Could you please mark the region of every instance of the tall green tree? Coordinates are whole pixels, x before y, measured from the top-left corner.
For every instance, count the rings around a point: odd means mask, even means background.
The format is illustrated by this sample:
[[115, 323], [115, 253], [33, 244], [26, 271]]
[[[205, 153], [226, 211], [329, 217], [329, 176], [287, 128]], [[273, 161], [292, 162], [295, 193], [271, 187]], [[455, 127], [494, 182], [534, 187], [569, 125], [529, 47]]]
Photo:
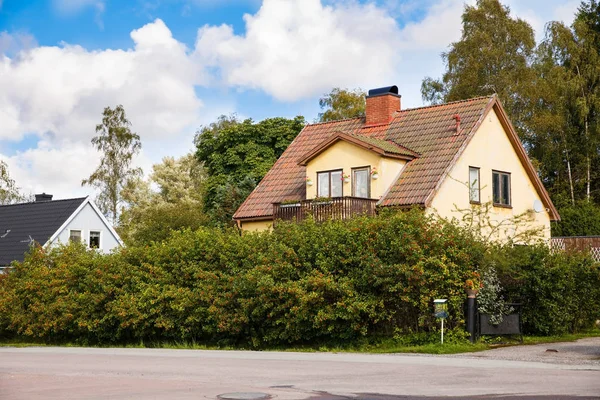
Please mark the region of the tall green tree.
[[523, 94], [532, 77], [533, 72], [530, 67], [535, 49], [534, 31], [528, 23], [521, 19], [512, 17], [509, 8], [501, 4], [499, 0], [477, 0], [476, 5], [466, 6], [462, 16], [462, 35], [460, 40], [451, 44], [449, 51], [441, 54], [446, 66], [446, 70], [441, 79], [425, 78], [421, 88], [423, 100], [430, 103], [438, 103], [459, 100], [496, 93], [498, 94], [513, 122], [520, 127], [523, 98]]
[[82, 180], [82, 185], [89, 185], [99, 189], [100, 193], [96, 199], [97, 204], [102, 212], [109, 217], [114, 224], [118, 222], [119, 208], [122, 201], [121, 191], [128, 181], [140, 176], [142, 172], [140, 168], [135, 168], [131, 166], [133, 158], [141, 150], [141, 143], [139, 135], [130, 130], [131, 123], [126, 117], [125, 111], [122, 105], [118, 105], [113, 109], [106, 107], [103, 112], [102, 122], [95, 127], [97, 135], [91, 141], [95, 148], [102, 153], [100, 164], [94, 172], [86, 179]]
[[581, 5], [571, 28], [559, 22], [552, 22], [547, 25], [545, 38], [538, 48], [535, 63], [536, 77], [532, 85], [534, 89], [530, 99], [526, 141], [529, 145], [531, 155], [540, 162], [540, 172], [554, 195], [569, 199], [572, 206], [581, 198], [591, 202], [600, 192], [600, 98], [600, 34], [597, 29], [600, 24], [600, 7], [597, 1], [593, 0]]
[[348, 89], [333, 88], [330, 93], [326, 94], [319, 100], [319, 104], [323, 112], [319, 114], [319, 121], [322, 122], [333, 121], [341, 119], [359, 117], [364, 116], [366, 104], [365, 98], [366, 94], [363, 90], [359, 88], [350, 90]]
[[194, 230], [209, 224], [208, 218], [203, 211], [203, 202], [204, 186], [206, 177], [203, 167], [192, 153], [179, 158], [165, 157], [161, 163], [153, 165], [153, 170], [147, 180], [139, 178], [131, 179], [122, 191], [122, 196], [127, 205], [119, 215], [119, 234], [127, 244], [147, 244], [153, 241], [163, 241], [175, 230], [190, 229]]
[[221, 116], [217, 121], [200, 129], [196, 134], [195, 143], [197, 148], [196, 157], [203, 164], [207, 174], [204, 208], [216, 225], [231, 225], [233, 214], [305, 125], [305, 119], [300, 116], [293, 119], [281, 118], [269, 118], [259, 122], [248, 119], [241, 121], [234, 116]]
[[3, 205], [15, 203], [27, 200], [27, 196], [21, 193], [20, 189], [15, 182], [11, 177], [8, 169], [8, 165], [2, 160], [0, 160], [0, 205]]

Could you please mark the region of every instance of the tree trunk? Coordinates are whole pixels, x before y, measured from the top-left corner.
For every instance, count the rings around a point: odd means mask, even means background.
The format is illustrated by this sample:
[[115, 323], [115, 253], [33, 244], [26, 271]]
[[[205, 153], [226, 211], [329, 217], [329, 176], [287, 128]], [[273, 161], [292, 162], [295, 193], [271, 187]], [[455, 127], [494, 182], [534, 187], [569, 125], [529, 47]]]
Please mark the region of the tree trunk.
[[566, 140], [563, 135], [561, 135], [565, 144], [565, 155], [567, 164], [567, 168], [569, 184], [570, 193], [571, 201], [572, 205], [575, 205], [573, 181], [571, 167], [569, 153], [567, 146]]

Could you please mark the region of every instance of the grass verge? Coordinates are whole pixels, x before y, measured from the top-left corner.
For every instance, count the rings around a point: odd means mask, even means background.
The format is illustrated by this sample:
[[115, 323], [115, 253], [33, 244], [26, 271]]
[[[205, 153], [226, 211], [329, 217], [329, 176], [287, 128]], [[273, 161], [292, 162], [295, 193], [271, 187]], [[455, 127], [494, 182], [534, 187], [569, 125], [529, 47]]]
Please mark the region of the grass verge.
[[[452, 354], [483, 351], [497, 347], [499, 342], [506, 338], [487, 338], [474, 343], [463, 341], [442, 343], [408, 344], [391, 339], [382, 340], [375, 343], [368, 342], [346, 345], [314, 345], [262, 348], [261, 351], [312, 352], [345, 352], [381, 354], [390, 353], [429, 354]], [[121, 348], [150, 348], [173, 349], [202, 350], [257, 350], [239, 346], [226, 346], [210, 345], [194, 342], [144, 342], [121, 344], [93, 345], [69, 342], [65, 343], [50, 343], [33, 341], [26, 338], [15, 338], [11, 339], [0, 339], [0, 347], [36, 347], [51, 346], [74, 347]], [[576, 334], [567, 334], [559, 336], [524, 336], [523, 345], [530, 345], [559, 342], [570, 342], [589, 337], [600, 337], [600, 328], [596, 328]], [[514, 341], [507, 343], [502, 342], [501, 346], [513, 346], [522, 344]]]

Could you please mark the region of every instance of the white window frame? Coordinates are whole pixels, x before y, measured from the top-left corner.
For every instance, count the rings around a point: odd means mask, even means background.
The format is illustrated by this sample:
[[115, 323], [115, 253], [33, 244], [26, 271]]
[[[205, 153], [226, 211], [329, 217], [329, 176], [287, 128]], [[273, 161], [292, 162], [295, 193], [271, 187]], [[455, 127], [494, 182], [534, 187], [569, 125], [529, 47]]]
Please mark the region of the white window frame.
[[[481, 204], [481, 175], [479, 167], [469, 166], [469, 178], [468, 182], [469, 190], [469, 199], [470, 203], [475, 204]], [[476, 182], [471, 182], [471, 174], [472, 170], [477, 172], [477, 177]]]
[[90, 229], [87, 236], [88, 238], [88, 247], [91, 248], [91, 236], [94, 231], [94, 233], [97, 232], [98, 234], [98, 245], [97, 249], [100, 250], [102, 247], [102, 230], [94, 230]]
[[[343, 180], [343, 169], [332, 169], [334, 170], [317, 171], [317, 197], [325, 197], [329, 198], [336, 197], [344, 197], [344, 191], [343, 182], [340, 178], [341, 196], [332, 196], [332, 179], [333, 181], [332, 173], [340, 173], [340, 176]], [[328, 190], [329, 191], [328, 195], [323, 195], [325, 194], [320, 193], [320, 179], [319, 175], [327, 173], [329, 181]]]
[[74, 240], [71, 240], [71, 232], [79, 232], [80, 236], [80, 243], [82, 243], [84, 239], [84, 231], [81, 229], [69, 229], [68, 243], [72, 242], [73, 241], [74, 243]]
[[355, 176], [356, 172], [361, 171], [366, 171], [367, 173], [367, 197], [363, 197], [366, 198], [371, 198], [371, 167], [369, 166], [365, 166], [363, 167], [356, 167], [351, 169], [352, 175], [352, 196], [355, 197], [359, 197], [361, 196], [357, 196], [356, 178]]

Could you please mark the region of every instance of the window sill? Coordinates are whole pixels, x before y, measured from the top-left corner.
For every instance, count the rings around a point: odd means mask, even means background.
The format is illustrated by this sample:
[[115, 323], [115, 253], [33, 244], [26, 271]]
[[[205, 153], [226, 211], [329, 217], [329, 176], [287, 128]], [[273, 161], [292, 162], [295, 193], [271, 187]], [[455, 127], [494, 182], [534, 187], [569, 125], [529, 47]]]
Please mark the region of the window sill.
[[511, 206], [513, 205], [507, 205], [498, 203], [494, 203], [493, 205], [494, 207], [510, 209], [514, 208]]
[[470, 204], [475, 205], [481, 205], [481, 202], [479, 201], [472, 201], [471, 199]]

